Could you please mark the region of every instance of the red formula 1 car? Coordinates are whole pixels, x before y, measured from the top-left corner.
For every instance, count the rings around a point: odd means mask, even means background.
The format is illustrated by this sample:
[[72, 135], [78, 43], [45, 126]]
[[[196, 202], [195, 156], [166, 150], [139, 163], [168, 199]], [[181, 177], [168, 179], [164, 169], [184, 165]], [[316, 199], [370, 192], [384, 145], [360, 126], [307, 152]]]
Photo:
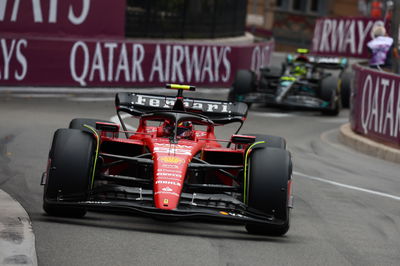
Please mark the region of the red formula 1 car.
[[[88, 209], [113, 209], [136, 212], [159, 218], [179, 218], [186, 219], [207, 218], [235, 222], [245, 224], [248, 232], [257, 234], [282, 235], [289, 230], [289, 211], [291, 207], [291, 185], [292, 165], [290, 153], [286, 149], [286, 142], [282, 137], [256, 134], [237, 134], [247, 115], [247, 105], [243, 103], [187, 98], [183, 97], [183, 90], [194, 90], [194, 87], [185, 85], [167, 85], [168, 88], [178, 89], [177, 97], [131, 93], [117, 93], [115, 103], [122, 130], [118, 124], [95, 119], [72, 119], [68, 129], [59, 129], [55, 132], [49, 156], [47, 171], [43, 174], [44, 196], [43, 208], [49, 215], [72, 216], [83, 216]], [[214, 127], [236, 122], [241, 126], [228, 140], [217, 140], [214, 133]], [[140, 120], [136, 131], [128, 131], [121, 115], [122, 111]]]

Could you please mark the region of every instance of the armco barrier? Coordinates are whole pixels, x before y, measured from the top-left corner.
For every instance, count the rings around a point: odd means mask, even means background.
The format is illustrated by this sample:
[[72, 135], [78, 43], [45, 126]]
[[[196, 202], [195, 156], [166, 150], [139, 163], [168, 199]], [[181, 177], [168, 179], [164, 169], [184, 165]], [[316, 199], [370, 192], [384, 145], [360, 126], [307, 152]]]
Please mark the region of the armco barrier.
[[390, 73], [378, 71], [358, 64], [354, 64], [353, 68], [355, 72], [352, 95], [351, 117], [350, 118], [352, 130], [368, 137], [383, 142], [400, 147], [400, 76]]
[[325, 17], [317, 20], [315, 25], [312, 43], [312, 51], [314, 54], [326, 56], [338, 56], [362, 58], [369, 58], [369, 53], [366, 44], [372, 39], [371, 32], [377, 20], [375, 19], [363, 17], [337, 17], [333, 18]]

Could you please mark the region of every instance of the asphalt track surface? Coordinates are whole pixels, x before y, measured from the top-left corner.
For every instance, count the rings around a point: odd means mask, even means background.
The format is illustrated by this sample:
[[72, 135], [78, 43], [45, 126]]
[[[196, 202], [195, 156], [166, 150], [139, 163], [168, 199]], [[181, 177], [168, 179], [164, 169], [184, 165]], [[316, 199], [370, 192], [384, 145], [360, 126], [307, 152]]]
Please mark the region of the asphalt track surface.
[[[193, 221], [165, 222], [145, 217], [107, 213], [91, 212], [83, 219], [56, 218], [45, 215], [42, 209], [42, 188], [39, 183], [41, 174], [45, 169], [53, 132], [58, 128], [66, 127], [71, 119], [77, 117], [110, 118], [116, 114], [111, 95], [90, 95], [38, 95], [19, 94], [0, 97], [0, 149], [0, 187], [19, 201], [27, 211], [32, 219], [39, 265], [269, 265], [400, 265], [400, 166], [356, 152], [338, 142], [338, 127], [347, 121], [348, 110], [344, 110], [339, 117], [325, 117], [313, 112], [278, 111], [255, 105], [251, 110], [242, 132], [280, 135], [286, 138], [294, 161], [293, 191], [294, 201], [290, 231], [283, 238], [248, 235], [243, 226]], [[219, 128], [218, 137], [228, 137], [233, 131], [233, 127]], [[226, 94], [208, 92], [197, 94], [203, 97], [224, 98]]]

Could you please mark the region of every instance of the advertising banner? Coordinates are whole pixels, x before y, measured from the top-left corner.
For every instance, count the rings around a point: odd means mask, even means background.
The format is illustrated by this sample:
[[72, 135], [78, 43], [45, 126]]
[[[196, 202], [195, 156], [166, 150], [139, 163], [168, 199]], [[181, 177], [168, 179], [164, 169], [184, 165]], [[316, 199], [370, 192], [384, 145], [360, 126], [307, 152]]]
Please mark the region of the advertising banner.
[[351, 124], [353, 131], [369, 137], [400, 146], [400, 76], [378, 71], [358, 65], [352, 65], [355, 72], [354, 89], [352, 103], [352, 107]]
[[2, 36], [10, 34], [35, 37], [40, 36], [62, 37], [71, 36], [83, 36], [86, 38], [104, 36], [124, 37], [125, 13], [126, 0], [22, 0], [0, 0], [0, 31]]
[[230, 87], [237, 69], [252, 69], [257, 71], [260, 67], [268, 65], [273, 49], [274, 41], [239, 46], [227, 45], [164, 43], [148, 43], [124, 40], [86, 39], [82, 40], [72, 39], [37, 39], [15, 38], [0, 38], [0, 85], [27, 86], [103, 86], [134, 87], [157, 86], [163, 86], [167, 83], [182, 83], [200, 86]]
[[366, 44], [372, 39], [371, 32], [377, 20], [371, 18], [359, 17], [341, 17], [337, 18], [322, 18], [318, 19], [315, 25], [312, 43], [312, 52], [315, 54], [325, 56], [338, 56], [362, 58], [369, 58], [370, 56]]

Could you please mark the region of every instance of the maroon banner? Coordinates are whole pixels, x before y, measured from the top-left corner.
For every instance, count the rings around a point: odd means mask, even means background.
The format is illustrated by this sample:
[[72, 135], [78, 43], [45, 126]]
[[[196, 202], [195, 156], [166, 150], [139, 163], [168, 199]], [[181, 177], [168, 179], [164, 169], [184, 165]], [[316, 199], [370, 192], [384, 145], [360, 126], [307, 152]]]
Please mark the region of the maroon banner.
[[83, 36], [87, 37], [104, 36], [124, 37], [125, 10], [126, 0], [23, 0], [0, 0], [0, 30], [2, 37], [9, 34], [23, 35], [24, 37], [31, 36], [50, 36], [54, 37], [67, 36]]
[[366, 44], [372, 39], [371, 31], [377, 20], [371, 18], [359, 17], [342, 17], [338, 18], [321, 18], [317, 20], [314, 31], [312, 47], [312, 51], [314, 54], [326, 56], [339, 56], [363, 58], [369, 58], [370, 56]]
[[273, 48], [274, 42], [259, 43], [245, 46], [219, 45], [204, 45], [156, 43], [143, 43], [131, 41], [101, 40], [35, 39], [9, 39], [1, 38], [0, 43], [0, 85], [25, 86], [127, 86], [131, 87], [154, 86], [163, 86], [167, 83], [184, 83], [201, 86], [230, 87], [237, 69], [250, 69], [257, 70], [261, 67], [268, 65]]
[[353, 131], [357, 132], [365, 136], [391, 143], [400, 146], [400, 76], [384, 72], [377, 71], [360, 65], [354, 65], [353, 68], [355, 72], [354, 89], [352, 102], [353, 104], [352, 108], [351, 123]]

